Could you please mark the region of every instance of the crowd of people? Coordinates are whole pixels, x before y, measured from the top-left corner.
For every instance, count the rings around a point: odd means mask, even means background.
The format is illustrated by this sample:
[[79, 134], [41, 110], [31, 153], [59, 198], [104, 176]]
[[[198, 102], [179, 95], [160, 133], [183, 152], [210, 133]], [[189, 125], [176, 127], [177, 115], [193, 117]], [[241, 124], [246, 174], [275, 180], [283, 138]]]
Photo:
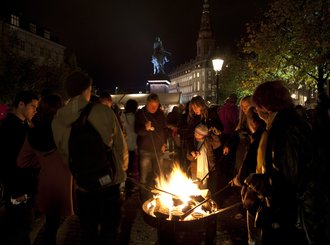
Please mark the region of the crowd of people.
[[[0, 231], [0, 244], [30, 244], [29, 234], [36, 209], [46, 216], [44, 244], [56, 244], [56, 234], [62, 218], [76, 213], [81, 221], [81, 244], [120, 244], [119, 235], [123, 194], [139, 192], [141, 203], [153, 196], [148, 187], [153, 187], [157, 176], [168, 173], [172, 167], [163, 157], [168, 150], [185, 173], [194, 180], [201, 181], [201, 186], [207, 187], [220, 208], [225, 206], [224, 198], [218, 198], [217, 192], [228, 186], [241, 196], [247, 219], [247, 244], [327, 244], [329, 231], [329, 194], [325, 179], [328, 169], [329, 157], [325, 145], [329, 145], [329, 129], [319, 127], [320, 123], [316, 114], [309, 114], [300, 106], [294, 106], [288, 90], [282, 81], [270, 81], [260, 84], [251, 95], [244, 96], [238, 101], [236, 94], [230, 94], [223, 104], [209, 107], [201, 96], [195, 96], [186, 105], [174, 106], [171, 112], [167, 114], [162, 110], [158, 95], [150, 93], [144, 106], [140, 108], [136, 100], [127, 100], [123, 112], [113, 102], [109, 93], [104, 92], [97, 96], [92, 96], [92, 78], [79, 70], [69, 75], [66, 80], [66, 90], [69, 100], [64, 104], [64, 95], [46, 94], [40, 97], [31, 91], [20, 91], [14, 99], [12, 109], [2, 117], [0, 124], [0, 150], [1, 154], [0, 175], [4, 191], [5, 214]], [[100, 135], [104, 144], [112, 149], [116, 172], [113, 180], [104, 188], [91, 191], [80, 185], [73, 176], [69, 164], [71, 160], [69, 146], [71, 126], [80, 116], [81, 112], [89, 103], [93, 103], [87, 119]], [[320, 125], [329, 125], [329, 116], [328, 121]]]

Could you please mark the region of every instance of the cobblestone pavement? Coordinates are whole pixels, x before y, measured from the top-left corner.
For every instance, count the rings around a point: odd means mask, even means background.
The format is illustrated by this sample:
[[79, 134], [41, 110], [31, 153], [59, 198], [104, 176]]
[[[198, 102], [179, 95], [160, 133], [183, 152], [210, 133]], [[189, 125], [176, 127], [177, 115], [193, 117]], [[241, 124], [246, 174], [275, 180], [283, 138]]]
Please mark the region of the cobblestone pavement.
[[[145, 223], [142, 213], [141, 203], [137, 194], [134, 194], [127, 197], [123, 206], [123, 222], [121, 230], [121, 244], [136, 245], [146, 245], [157, 244], [157, 229]], [[216, 244], [221, 245], [243, 245], [247, 244], [246, 222], [244, 213], [241, 207], [237, 207], [217, 215], [217, 221]], [[59, 245], [72, 245], [79, 244], [80, 240], [80, 233], [79, 220], [77, 216], [73, 215], [65, 219], [60, 227], [58, 232], [57, 243]], [[43, 220], [41, 218], [36, 224], [31, 236], [34, 241], [33, 245], [42, 245], [43, 228], [42, 225]], [[223, 206], [228, 206], [239, 201], [238, 195], [233, 192], [227, 196]]]

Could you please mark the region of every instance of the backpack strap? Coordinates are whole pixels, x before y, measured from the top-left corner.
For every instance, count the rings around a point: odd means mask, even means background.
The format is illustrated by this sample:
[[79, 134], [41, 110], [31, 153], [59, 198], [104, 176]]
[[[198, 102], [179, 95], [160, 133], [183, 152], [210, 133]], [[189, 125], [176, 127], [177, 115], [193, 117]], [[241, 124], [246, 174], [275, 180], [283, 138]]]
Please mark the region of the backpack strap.
[[92, 108], [95, 105], [92, 103], [88, 103], [85, 107], [81, 109], [80, 116], [78, 118], [73, 124], [81, 126], [85, 124], [88, 117]]

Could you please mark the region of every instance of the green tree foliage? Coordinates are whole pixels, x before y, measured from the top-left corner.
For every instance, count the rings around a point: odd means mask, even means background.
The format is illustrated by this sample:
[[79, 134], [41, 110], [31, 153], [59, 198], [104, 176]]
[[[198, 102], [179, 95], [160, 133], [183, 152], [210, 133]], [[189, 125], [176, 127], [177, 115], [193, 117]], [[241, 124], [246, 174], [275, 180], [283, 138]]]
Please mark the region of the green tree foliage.
[[253, 90], [247, 87], [243, 87], [240, 85], [250, 77], [250, 71], [247, 66], [247, 62], [245, 58], [240, 54], [232, 54], [225, 57], [225, 63], [220, 74], [220, 100], [221, 104], [231, 93], [236, 93], [239, 98], [243, 97], [248, 94], [251, 94]]
[[247, 80], [242, 83], [242, 88], [251, 89], [263, 81], [271, 79], [283, 79], [292, 87], [298, 88], [302, 86], [306, 88], [313, 89], [318, 88], [319, 92], [323, 93], [324, 85], [329, 78], [329, 59], [330, 55], [329, 40], [330, 30], [329, 7], [329, 0], [272, 0], [269, 9], [265, 14], [264, 19], [260, 24], [247, 24], [247, 35], [243, 42], [243, 52], [249, 56], [247, 66], [251, 71]]

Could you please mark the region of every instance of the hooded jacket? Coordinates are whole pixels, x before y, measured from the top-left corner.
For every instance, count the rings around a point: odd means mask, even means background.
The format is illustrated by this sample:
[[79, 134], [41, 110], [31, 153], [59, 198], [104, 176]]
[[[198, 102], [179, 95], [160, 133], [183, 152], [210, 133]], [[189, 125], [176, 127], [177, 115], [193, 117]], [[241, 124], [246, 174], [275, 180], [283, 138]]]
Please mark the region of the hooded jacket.
[[[128, 166], [128, 148], [122, 131], [116, 116], [111, 109], [101, 104], [95, 104], [92, 109], [88, 117], [88, 120], [100, 134], [105, 144], [112, 148], [115, 158], [117, 164], [116, 169], [118, 169], [118, 175], [114, 184], [118, 184], [126, 180], [125, 172]], [[79, 96], [72, 98], [68, 104], [62, 108], [58, 110], [52, 122], [52, 129], [55, 143], [59, 150], [67, 161], [69, 158], [68, 145], [71, 128], [72, 123], [76, 121], [80, 115], [81, 110], [89, 103], [82, 97]]]

